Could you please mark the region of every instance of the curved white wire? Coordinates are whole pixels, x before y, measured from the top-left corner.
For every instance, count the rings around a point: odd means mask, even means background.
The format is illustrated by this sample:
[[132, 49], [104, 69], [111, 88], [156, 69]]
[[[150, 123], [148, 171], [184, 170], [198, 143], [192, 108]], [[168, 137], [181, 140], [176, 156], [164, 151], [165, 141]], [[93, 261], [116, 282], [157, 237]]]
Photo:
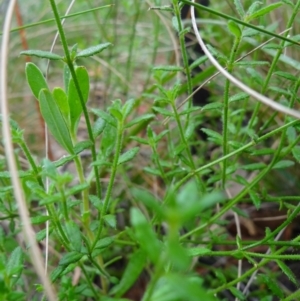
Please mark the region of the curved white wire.
[[[194, 6], [191, 6], [191, 19], [193, 27], [197, 40], [203, 51], [211, 62], [220, 72], [222, 74], [235, 85], [245, 92], [259, 101], [264, 104], [272, 108], [277, 111], [281, 112], [294, 117], [300, 120], [300, 112], [286, 107], [265, 96], [250, 88], [246, 85], [233, 76], [222, 67], [209, 51], [206, 46], [202, 39], [198, 30], [196, 21], [195, 17]], [[192, 0], [193, 4], [196, 0]]]

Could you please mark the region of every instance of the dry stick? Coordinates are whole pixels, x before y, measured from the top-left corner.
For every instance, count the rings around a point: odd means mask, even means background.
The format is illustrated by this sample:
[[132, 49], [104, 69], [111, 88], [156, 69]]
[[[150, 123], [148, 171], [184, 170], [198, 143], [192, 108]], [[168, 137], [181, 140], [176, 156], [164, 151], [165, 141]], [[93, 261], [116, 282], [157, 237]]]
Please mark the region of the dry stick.
[[[208, 83], [222, 72], [218, 71], [207, 79], [199, 86], [194, 90], [192, 94], [190, 94], [187, 98], [183, 100], [179, 106], [177, 108], [178, 110], [192, 97], [201, 89]], [[254, 52], [261, 48], [276, 38], [274, 37], [273, 37], [253, 49], [235, 61], [235, 63], [240, 61]], [[163, 123], [165, 126], [170, 119], [170, 117], [167, 117], [163, 122]], [[291, 27], [279, 33], [281, 35], [290, 30], [291, 30]], [[224, 67], [224, 69], [227, 69], [227, 67]]]
[[[240, 81], [225, 70], [218, 62], [213, 56], [207, 48], [201, 37], [201, 36], [198, 30], [195, 17], [194, 6], [191, 6], [191, 18], [194, 31], [199, 44], [206, 55], [212, 64], [230, 81], [235, 85], [248, 94], [256, 99], [260, 102], [272, 108], [277, 111], [281, 112], [296, 118], [300, 120], [300, 112], [296, 110], [286, 107], [263, 95], [252, 89]], [[192, 0], [193, 4], [196, 0]]]
[[20, 181], [18, 175], [17, 166], [15, 160], [9, 121], [9, 113], [7, 97], [7, 72], [8, 54], [9, 36], [10, 28], [14, 7], [16, 3], [16, 0], [10, 0], [8, 8], [5, 17], [1, 50], [1, 55], [2, 53], [0, 64], [1, 68], [0, 73], [1, 76], [0, 81], [1, 109], [3, 124], [3, 135], [5, 151], [14, 192], [15, 198], [18, 205], [19, 216], [20, 216], [23, 226], [22, 228], [26, 242], [29, 247], [28, 249], [31, 261], [44, 287], [45, 293], [50, 301], [55, 301], [57, 300], [55, 291], [51, 285], [49, 280], [44, 271], [42, 256], [36, 241], [34, 232], [30, 222], [29, 215]]

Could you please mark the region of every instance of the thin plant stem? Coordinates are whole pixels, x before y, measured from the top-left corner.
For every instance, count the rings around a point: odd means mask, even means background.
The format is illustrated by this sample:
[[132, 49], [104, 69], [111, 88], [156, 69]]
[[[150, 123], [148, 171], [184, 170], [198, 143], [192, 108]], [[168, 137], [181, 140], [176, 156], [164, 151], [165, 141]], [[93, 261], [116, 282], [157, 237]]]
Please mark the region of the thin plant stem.
[[[60, 19], [55, 0], [49, 0], [56, 22], [61, 41], [64, 51], [67, 65], [68, 65], [72, 78], [73, 78], [75, 87], [79, 97], [86, 123], [88, 132], [89, 138], [92, 143], [91, 149], [92, 157], [93, 161], [95, 162], [97, 158], [96, 147], [89, 116], [82, 93], [75, 71], [73, 63], [71, 59], [70, 53], [65, 35]], [[94, 171], [97, 191], [97, 195], [101, 198], [101, 187], [99, 174], [97, 165], [93, 167]]]

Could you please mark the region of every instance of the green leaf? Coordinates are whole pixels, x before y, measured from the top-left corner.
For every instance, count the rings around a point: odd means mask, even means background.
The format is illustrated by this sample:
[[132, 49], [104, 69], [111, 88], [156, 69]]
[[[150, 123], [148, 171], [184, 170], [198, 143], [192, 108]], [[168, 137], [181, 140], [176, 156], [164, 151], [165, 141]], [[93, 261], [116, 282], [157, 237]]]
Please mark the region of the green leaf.
[[262, 169], [266, 167], [266, 164], [262, 162], [258, 163], [253, 163], [245, 165], [242, 166], [241, 169], [248, 170], [258, 170]]
[[210, 137], [207, 139], [221, 145], [223, 144], [223, 139], [222, 135], [213, 130], [205, 128], [201, 128], [201, 132], [202, 131]]
[[109, 114], [106, 112], [102, 110], [96, 109], [92, 109], [91, 111], [96, 115], [100, 117], [104, 120], [110, 125], [114, 127], [117, 127], [117, 120]]
[[51, 60], [62, 60], [63, 58], [63, 57], [51, 52], [39, 50], [25, 50], [20, 53], [20, 55], [35, 56], [41, 58], [43, 58]]
[[69, 84], [71, 77], [71, 75], [70, 70], [67, 64], [64, 64], [63, 76], [64, 88], [67, 95], [68, 93]]
[[75, 154], [79, 154], [84, 150], [89, 148], [93, 145], [92, 141], [88, 140], [86, 140], [80, 142], [75, 145], [74, 150]]
[[83, 254], [76, 251], [72, 251], [64, 255], [61, 259], [59, 263], [60, 266], [66, 266], [72, 263], [76, 263], [77, 262], [82, 258]]
[[246, 297], [241, 291], [234, 287], [230, 287], [229, 289], [234, 296], [239, 300], [244, 301], [242, 300], [246, 300]]
[[[83, 110], [79, 95], [77, 90], [75, 86], [73, 78], [71, 78], [69, 83], [68, 94], [68, 100], [70, 111], [70, 122], [71, 130], [74, 134], [76, 133], [79, 121], [81, 115]], [[89, 76], [87, 71], [85, 67], [81, 66], [75, 69], [76, 76], [79, 84], [80, 89], [83, 99], [84, 103], [86, 103], [88, 99], [89, 93]]]
[[111, 245], [113, 243], [114, 239], [113, 237], [106, 237], [101, 239], [100, 239], [95, 246], [95, 249], [104, 249]]
[[211, 252], [211, 250], [207, 248], [203, 247], [195, 247], [193, 248], [189, 248], [187, 251], [189, 256], [194, 257], [198, 256], [202, 256]]
[[68, 236], [69, 241], [70, 241], [74, 251], [80, 252], [81, 251], [82, 243], [81, 236], [81, 232], [79, 226], [73, 221], [70, 220], [66, 222], [66, 228]]
[[156, 112], [164, 116], [170, 116], [168, 117], [174, 116], [174, 113], [166, 109], [159, 107], [153, 107], [152, 109]]
[[59, 266], [57, 267], [52, 271], [50, 276], [51, 282], [55, 282], [66, 268], [66, 266]]
[[122, 113], [125, 119], [126, 118], [127, 118], [132, 111], [134, 107], [136, 101], [134, 100], [136, 99], [131, 99], [127, 101], [126, 101], [124, 105], [123, 104]]
[[117, 225], [116, 217], [115, 215], [109, 214], [107, 216], [106, 214], [103, 218], [106, 224], [110, 227], [114, 229], [116, 229], [116, 223]]
[[159, 241], [156, 236], [156, 233], [152, 230], [151, 224], [137, 208], [131, 208], [130, 217], [131, 223], [134, 229], [134, 233], [137, 240], [141, 247], [147, 254], [150, 259], [153, 263], [156, 263], [161, 253], [161, 245]]
[[288, 72], [281, 71], [277, 71], [273, 73], [273, 74], [288, 80], [295, 81], [299, 80], [298, 79], [297, 77]]
[[210, 103], [203, 106], [201, 110], [203, 111], [214, 110], [219, 110], [223, 108], [223, 104], [218, 102], [213, 102], [215, 103]]
[[249, 95], [247, 93], [241, 92], [239, 93], [238, 93], [234, 95], [229, 98], [229, 103], [236, 101], [240, 101], [246, 99], [250, 98], [249, 97]]
[[102, 52], [104, 50], [112, 45], [111, 43], [104, 43], [102, 44], [98, 44], [100, 45], [90, 47], [79, 52], [76, 56], [76, 58], [83, 57], [89, 57]]
[[127, 292], [129, 288], [131, 288], [136, 281], [143, 270], [146, 263], [147, 256], [145, 252], [143, 250], [139, 250], [134, 253], [131, 256], [125, 270], [119, 283], [114, 287], [112, 289], [109, 294], [113, 294], [117, 297], [119, 297], [123, 295]]
[[27, 81], [32, 92], [36, 99], [39, 99], [39, 94], [42, 89], [46, 89], [49, 90], [48, 86], [44, 77], [42, 73], [38, 67], [35, 64], [31, 63], [27, 63], [26, 66], [25, 70]]
[[131, 160], [136, 156], [139, 151], [140, 148], [139, 147], [135, 147], [133, 148], [128, 151], [124, 153], [120, 156], [118, 161], [118, 165], [122, 164]]
[[44, 89], [39, 93], [40, 107], [41, 113], [50, 131], [59, 144], [66, 150], [71, 154], [74, 154], [73, 146], [68, 128], [66, 123], [60, 111], [49, 90]]
[[55, 87], [57, 88], [54, 88], [52, 93], [55, 101], [56, 101], [57, 105], [59, 108], [68, 126], [69, 126], [69, 116], [70, 112], [68, 100], [67, 96], [64, 90], [59, 87]]
[[189, 267], [191, 263], [191, 259], [187, 251], [179, 242], [177, 238], [169, 238], [166, 247], [166, 255], [172, 266], [177, 270], [181, 271], [185, 271]]
[[280, 268], [283, 272], [289, 279], [291, 281], [297, 286], [298, 286], [298, 282], [295, 276], [291, 270], [285, 263], [280, 260], [276, 260], [276, 262]]
[[272, 170], [273, 169], [280, 169], [287, 168], [294, 165], [295, 163], [293, 161], [289, 160], [282, 160], [278, 162], [273, 166]]
[[185, 131], [184, 136], [187, 141], [192, 137], [195, 131], [195, 127], [196, 127], [195, 123], [192, 121], [190, 121], [188, 125], [188, 126]]
[[175, 66], [169, 65], [171, 66], [157, 66], [152, 69], [156, 71], [158, 70], [162, 71], [177, 72], [183, 72], [184, 70], [184, 68], [179, 66]]
[[93, 128], [92, 129], [94, 138], [96, 138], [103, 132], [106, 125], [105, 119], [104, 121], [102, 118], [98, 118], [93, 125]]
[[51, 217], [49, 216], [36, 216], [38, 217], [32, 217], [30, 220], [32, 225], [33, 224], [42, 224], [51, 219]]
[[258, 279], [267, 285], [270, 290], [271, 290], [274, 295], [274, 296], [278, 296], [279, 298], [283, 298], [284, 296], [284, 295], [280, 287], [277, 282], [272, 279], [274, 278], [267, 276], [269, 275], [263, 274], [258, 274]]
[[117, 129], [109, 124], [107, 124], [104, 129], [102, 138], [101, 143], [101, 149], [104, 154], [105, 157], [108, 157], [114, 149], [114, 148], [116, 141]]
[[261, 199], [259, 197], [254, 191], [251, 191], [249, 192], [250, 196], [251, 200], [252, 200], [254, 205], [257, 210], [261, 209], [260, 208], [261, 203]]
[[248, 21], [249, 21], [262, 16], [281, 6], [283, 4], [279, 2], [277, 2], [264, 7], [263, 8], [258, 10], [249, 16], [247, 17]]
[[300, 162], [300, 146], [295, 146], [294, 148], [293, 146], [292, 152], [293, 156], [299, 164]]
[[236, 10], [242, 19], [244, 17], [245, 13], [244, 9], [240, 0], [234, 0], [234, 3]]
[[154, 114], [146, 114], [141, 116], [140, 116], [132, 120], [125, 125], [125, 128], [129, 128], [130, 127], [141, 122], [145, 122], [150, 120], [156, 117], [155, 116]]
[[242, 34], [241, 30], [238, 24], [231, 20], [229, 20], [228, 23], [228, 28], [233, 35], [237, 38], [240, 38]]
[[21, 247], [16, 247], [11, 253], [11, 254], [7, 263], [5, 269], [6, 274], [10, 277], [16, 274], [17, 275], [19, 276], [23, 268], [23, 252]]

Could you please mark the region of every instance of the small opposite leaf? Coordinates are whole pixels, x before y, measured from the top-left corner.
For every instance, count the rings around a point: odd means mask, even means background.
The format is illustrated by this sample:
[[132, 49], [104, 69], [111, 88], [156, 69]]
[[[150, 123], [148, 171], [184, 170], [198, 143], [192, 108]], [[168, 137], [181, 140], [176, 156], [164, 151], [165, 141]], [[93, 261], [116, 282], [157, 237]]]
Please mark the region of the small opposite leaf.
[[134, 147], [134, 148], [124, 153], [119, 157], [118, 164], [119, 165], [131, 160], [135, 157], [139, 150], [139, 147]]
[[126, 124], [125, 123], [125, 128], [128, 128], [132, 126], [141, 122], [144, 122], [149, 121], [149, 120], [154, 118], [156, 116], [153, 114], [146, 114], [141, 116], [140, 116], [132, 120]]
[[172, 66], [157, 66], [152, 69], [156, 71], [158, 70], [165, 71], [176, 72], [180, 71], [180, 72], [184, 71], [184, 68], [183, 68], [179, 66], [174, 66], [170, 65]]
[[48, 90], [44, 89], [39, 93], [40, 107], [41, 113], [50, 131], [59, 144], [66, 150], [71, 154], [74, 154], [73, 146], [68, 128], [66, 123], [62, 115], [62, 114], [53, 98], [51, 93]]
[[67, 96], [64, 90], [59, 87], [55, 87], [52, 93], [55, 100], [65, 120], [68, 125], [69, 115], [69, 110], [70, 112]]
[[82, 258], [83, 254], [75, 251], [73, 251], [64, 255], [61, 259], [59, 263], [60, 266], [65, 266], [70, 264], [73, 263], [77, 262]]
[[27, 63], [25, 69], [27, 81], [32, 92], [36, 98], [37, 99], [39, 98], [39, 94], [42, 89], [46, 89], [49, 90], [48, 86], [44, 77], [42, 73], [38, 67], [35, 64], [31, 63]]
[[43, 58], [51, 60], [62, 60], [63, 58], [63, 57], [51, 52], [39, 50], [25, 50], [27, 51], [23, 51], [20, 53], [21, 55], [34, 56], [41, 58]]
[[243, 18], [245, 14], [245, 12], [240, 0], [234, 0], [234, 4], [237, 11], [241, 18]]
[[282, 160], [278, 162], [273, 166], [272, 170], [273, 169], [280, 169], [287, 168], [294, 165], [295, 163], [293, 161], [289, 160]]
[[281, 6], [283, 4], [279, 2], [276, 3], [274, 3], [267, 6], [259, 10], [258, 10], [246, 19], [250, 20], [249, 21], [262, 16]]
[[[79, 95], [73, 79], [74, 78], [71, 78], [69, 83], [68, 94], [68, 100], [70, 111], [70, 118], [71, 132], [76, 133], [80, 117], [83, 110]], [[86, 103], [88, 99], [89, 91], [89, 76], [87, 71], [85, 67], [81, 66], [77, 67], [75, 71], [76, 75], [79, 85], [81, 93], [83, 98], [83, 102]]]
[[102, 44], [98, 44], [100, 45], [90, 47], [79, 52], [76, 56], [76, 58], [83, 57], [88, 57], [92, 56], [101, 52], [113, 44], [109, 43], [104, 43]]
[[228, 27], [231, 33], [237, 38], [241, 37], [242, 33], [238, 25], [238, 24], [231, 20], [229, 20], [228, 23]]

